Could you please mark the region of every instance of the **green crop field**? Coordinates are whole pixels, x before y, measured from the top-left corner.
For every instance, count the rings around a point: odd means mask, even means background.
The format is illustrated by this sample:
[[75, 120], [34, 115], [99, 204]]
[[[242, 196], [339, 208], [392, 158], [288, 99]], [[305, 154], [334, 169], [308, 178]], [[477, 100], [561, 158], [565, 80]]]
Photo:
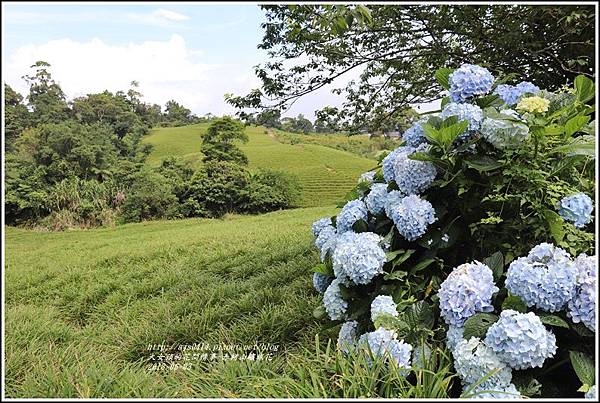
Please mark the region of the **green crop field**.
[[[331, 205], [341, 201], [346, 193], [352, 189], [361, 173], [373, 168], [377, 163], [373, 160], [361, 157], [352, 153], [317, 144], [283, 144], [273, 135], [265, 134], [265, 129], [261, 127], [247, 127], [249, 142], [241, 147], [248, 157], [251, 167], [276, 169], [294, 174], [299, 178], [302, 188], [301, 207], [324, 206]], [[148, 160], [149, 164], [156, 165], [164, 158], [171, 155], [181, 156], [199, 164], [201, 159], [200, 147], [202, 133], [206, 131], [208, 123], [183, 127], [154, 129], [143, 141], [155, 146]]]
[[[227, 216], [222, 220], [197, 219], [148, 222], [94, 230], [47, 233], [7, 228], [6, 245], [5, 321], [6, 325], [6, 395], [12, 397], [234, 396], [267, 393], [253, 390], [261, 386], [241, 380], [245, 373], [263, 374], [262, 382], [267, 382], [284, 368], [292, 353], [302, 345], [312, 346], [320, 326], [311, 315], [320, 298], [312, 287], [310, 269], [319, 260], [312, 246], [311, 222], [335, 211], [330, 206], [277, 212], [258, 216]], [[280, 346], [272, 361], [255, 362], [251, 368], [240, 362], [161, 373], [148, 371], [143, 364], [150, 354], [146, 346], [161, 343], [273, 343]]]

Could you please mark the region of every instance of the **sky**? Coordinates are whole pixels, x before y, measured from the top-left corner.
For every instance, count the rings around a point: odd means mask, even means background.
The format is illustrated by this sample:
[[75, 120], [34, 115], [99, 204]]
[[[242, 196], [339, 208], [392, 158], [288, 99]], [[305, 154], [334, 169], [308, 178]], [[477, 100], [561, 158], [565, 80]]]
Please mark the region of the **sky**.
[[[260, 81], [255, 77], [253, 66], [269, 60], [266, 51], [256, 48], [262, 39], [263, 31], [260, 25], [264, 20], [264, 14], [257, 4], [202, 4], [160, 3], [132, 4], [77, 4], [8, 3], [2, 2], [2, 66], [4, 81], [25, 96], [28, 87], [21, 77], [31, 71], [29, 67], [40, 59], [52, 64], [50, 71], [69, 99], [93, 92], [127, 90], [131, 81], [138, 80], [144, 101], [163, 105], [171, 98], [184, 105], [200, 116], [210, 113], [214, 115], [232, 114], [236, 111], [224, 101], [224, 94], [245, 95], [249, 90], [260, 86]], [[328, 105], [339, 106], [343, 101], [340, 95], [331, 94], [331, 89], [342, 86], [359, 73], [352, 72], [326, 87], [299, 100], [283, 116], [295, 116], [301, 113], [314, 121], [314, 111]]]

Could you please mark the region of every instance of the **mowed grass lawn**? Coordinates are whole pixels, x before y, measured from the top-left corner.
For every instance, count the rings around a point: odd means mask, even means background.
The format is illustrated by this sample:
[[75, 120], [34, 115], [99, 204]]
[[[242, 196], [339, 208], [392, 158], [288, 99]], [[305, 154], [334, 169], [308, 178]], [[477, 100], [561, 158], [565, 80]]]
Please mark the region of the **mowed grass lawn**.
[[[315, 219], [335, 213], [333, 206], [275, 212], [258, 216], [228, 216], [221, 220], [198, 219], [148, 222], [95, 230], [48, 233], [6, 228], [5, 303], [6, 395], [10, 397], [184, 397], [225, 397], [270, 395], [264, 384], [279, 384], [278, 377], [284, 376], [292, 353], [302, 347], [313, 346], [315, 333], [326, 332], [311, 314], [319, 304], [319, 297], [312, 287], [312, 268], [318, 261], [309, 226]], [[150, 371], [145, 367], [151, 354], [148, 344], [168, 344], [219, 343], [232, 344], [274, 343], [280, 346], [272, 361], [228, 361], [196, 365], [187, 370]]]
[[[298, 176], [302, 189], [301, 207], [324, 206], [335, 204], [341, 201], [345, 195], [355, 185], [360, 174], [375, 167], [376, 161], [361, 157], [352, 153], [314, 144], [284, 144], [278, 141], [276, 137], [265, 133], [265, 128], [252, 126], [246, 128], [250, 141], [240, 147], [248, 156], [251, 168], [268, 168], [288, 172]], [[193, 162], [197, 165], [201, 163], [200, 149], [202, 134], [206, 131], [208, 123], [183, 127], [154, 129], [143, 141], [154, 145], [148, 160], [149, 165], [158, 165], [163, 158], [173, 155], [181, 156]]]

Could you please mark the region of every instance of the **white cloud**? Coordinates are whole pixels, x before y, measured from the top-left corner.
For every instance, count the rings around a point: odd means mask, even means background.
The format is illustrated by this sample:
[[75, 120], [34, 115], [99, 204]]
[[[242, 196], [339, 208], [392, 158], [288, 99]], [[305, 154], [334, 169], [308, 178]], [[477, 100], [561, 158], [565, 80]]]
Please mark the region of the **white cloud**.
[[232, 113], [233, 109], [225, 103], [223, 97], [224, 93], [244, 94], [250, 89], [259, 85], [258, 81], [251, 73], [251, 67], [238, 64], [226, 65], [209, 64], [198, 60], [202, 50], [188, 48], [182, 36], [174, 34], [167, 41], [148, 41], [123, 45], [110, 45], [97, 38], [87, 42], [79, 42], [68, 39], [55, 40], [39, 45], [32, 44], [20, 47], [3, 64], [4, 80], [24, 95], [27, 91], [27, 85], [20, 77], [30, 72], [30, 66], [40, 59], [51, 64], [51, 72], [69, 98], [105, 90], [113, 91], [128, 90], [131, 80], [137, 80], [146, 101], [163, 105], [170, 99], [174, 99], [191, 109], [194, 113], [202, 115], [208, 112], [215, 114]]
[[152, 14], [159, 18], [162, 18], [173, 21], [182, 21], [190, 19], [191, 18], [187, 16], [170, 10], [163, 9], [159, 9], [155, 11]]
[[132, 22], [153, 25], [161, 27], [170, 27], [176, 25], [173, 23], [177, 23], [191, 19], [186, 15], [169, 10], [163, 9], [162, 8], [156, 10], [151, 13], [128, 13], [125, 17]]

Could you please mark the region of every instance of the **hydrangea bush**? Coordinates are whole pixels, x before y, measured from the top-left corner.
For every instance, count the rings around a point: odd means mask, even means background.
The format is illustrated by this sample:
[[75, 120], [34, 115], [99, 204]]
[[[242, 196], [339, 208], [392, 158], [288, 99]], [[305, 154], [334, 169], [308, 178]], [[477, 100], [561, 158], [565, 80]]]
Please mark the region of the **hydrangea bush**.
[[313, 286], [323, 296], [323, 304], [313, 313], [318, 320], [332, 320], [341, 352], [361, 352], [402, 369], [401, 374], [411, 381], [411, 373], [421, 370], [431, 349], [446, 349], [453, 358], [458, 384], [450, 392], [453, 397], [494, 398], [549, 397], [581, 397], [595, 393], [593, 368], [596, 301], [596, 259], [594, 253], [594, 204], [591, 195], [595, 194], [593, 98], [595, 91], [592, 81], [581, 76], [569, 87], [557, 92], [544, 91], [531, 82], [509, 83], [482, 66], [465, 64], [456, 69], [442, 68], [434, 75], [445, 92], [439, 111], [422, 115], [403, 135], [403, 144], [380, 159], [378, 168], [361, 175], [337, 216], [319, 219], [311, 226], [321, 261], [314, 269]]

